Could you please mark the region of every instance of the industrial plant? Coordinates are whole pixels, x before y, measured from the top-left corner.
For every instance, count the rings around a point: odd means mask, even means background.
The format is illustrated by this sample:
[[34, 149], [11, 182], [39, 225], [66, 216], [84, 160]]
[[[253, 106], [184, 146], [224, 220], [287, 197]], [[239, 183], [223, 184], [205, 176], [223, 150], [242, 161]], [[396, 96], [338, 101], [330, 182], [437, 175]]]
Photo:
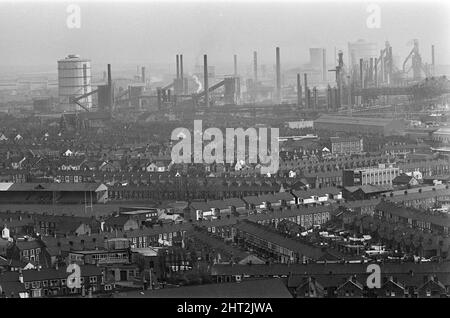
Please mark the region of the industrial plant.
[[185, 71], [186, 63], [183, 59], [183, 54], [174, 55], [173, 80], [152, 82], [145, 66], [137, 66], [137, 74], [134, 78], [115, 80], [112, 72], [113, 64], [104, 65], [103, 82], [92, 83], [90, 61], [72, 53], [58, 62], [58, 104], [54, 105], [53, 112], [61, 112], [62, 116], [69, 118], [75, 114], [82, 120], [105, 120], [126, 115], [136, 119], [143, 114], [152, 115], [156, 118], [169, 118], [173, 121], [221, 115], [232, 118], [275, 118], [281, 121], [297, 116], [307, 119], [316, 119], [320, 114], [349, 115], [376, 117], [392, 116], [413, 119], [433, 112], [425, 107], [430, 100], [438, 99], [450, 92], [449, 79], [435, 72], [435, 54], [434, 45], [430, 46], [431, 60], [423, 62], [419, 48], [419, 40], [412, 40], [411, 52], [406, 56], [394, 58], [394, 50], [388, 41], [381, 47], [374, 43], [361, 40], [349, 42], [347, 51], [327, 52], [326, 48], [309, 48], [310, 62], [296, 69], [282, 68], [282, 48], [274, 47], [274, 72], [269, 73], [259, 64], [257, 50], [248, 54], [253, 57], [252, 76], [241, 75], [238, 69], [238, 54], [230, 55], [229, 74], [216, 74], [212, 57], [204, 53], [202, 65], [188, 65], [193, 71], [189, 73]]

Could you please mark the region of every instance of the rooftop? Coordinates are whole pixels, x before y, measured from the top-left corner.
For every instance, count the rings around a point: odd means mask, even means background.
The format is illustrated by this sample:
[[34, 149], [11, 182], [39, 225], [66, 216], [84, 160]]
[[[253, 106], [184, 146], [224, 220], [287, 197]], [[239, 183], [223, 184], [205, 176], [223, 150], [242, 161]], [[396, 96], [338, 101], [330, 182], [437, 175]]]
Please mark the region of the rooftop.
[[327, 115], [323, 115], [314, 121], [314, 123], [328, 123], [335, 124], [352, 125], [356, 124], [368, 126], [379, 126], [383, 127], [395, 121], [394, 119], [380, 118], [358, 117], [336, 116]]
[[120, 298], [124, 297], [127, 298], [292, 298], [292, 296], [281, 279], [265, 279], [261, 280], [244, 281], [239, 283], [210, 284], [173, 288], [167, 288], [156, 290], [150, 290], [139, 292], [132, 292], [120, 293], [113, 296]]
[[0, 185], [0, 191], [28, 191], [61, 192], [75, 192], [94, 191], [98, 191], [107, 190], [106, 186], [100, 183], [5, 183], [1, 182]]

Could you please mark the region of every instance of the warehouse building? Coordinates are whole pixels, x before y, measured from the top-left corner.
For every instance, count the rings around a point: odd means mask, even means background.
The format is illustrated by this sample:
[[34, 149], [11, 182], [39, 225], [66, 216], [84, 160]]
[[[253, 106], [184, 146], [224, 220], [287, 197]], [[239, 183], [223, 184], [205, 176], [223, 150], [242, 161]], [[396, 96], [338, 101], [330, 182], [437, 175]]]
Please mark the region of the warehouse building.
[[108, 189], [104, 184], [98, 183], [0, 183], [0, 204], [6, 203], [33, 204], [77, 204], [100, 203], [106, 203], [108, 200]]
[[363, 139], [355, 137], [330, 137], [329, 146], [331, 150], [332, 154], [346, 155], [353, 154], [359, 154], [363, 152]]
[[387, 166], [384, 164], [379, 164], [378, 167], [363, 168], [353, 169], [347, 169], [343, 171], [343, 186], [353, 186], [376, 185], [392, 185], [392, 181], [398, 176], [400, 175], [400, 169], [391, 165]]
[[356, 134], [388, 136], [399, 135], [404, 135], [406, 125], [405, 121], [386, 118], [373, 118], [355, 117], [339, 116], [323, 115], [314, 121], [314, 128], [318, 130], [325, 130], [335, 132], [343, 132]]

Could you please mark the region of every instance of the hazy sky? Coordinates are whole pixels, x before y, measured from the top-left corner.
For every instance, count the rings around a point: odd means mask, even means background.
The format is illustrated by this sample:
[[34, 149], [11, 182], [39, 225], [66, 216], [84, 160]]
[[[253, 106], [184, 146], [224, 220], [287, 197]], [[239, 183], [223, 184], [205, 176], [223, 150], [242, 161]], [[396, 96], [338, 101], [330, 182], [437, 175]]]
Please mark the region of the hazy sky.
[[[410, 41], [415, 38], [419, 39], [422, 57], [426, 61], [430, 61], [431, 43], [436, 45], [436, 64], [450, 64], [450, 7], [445, 1], [401, 2], [396, 3], [376, 2], [381, 8], [381, 28], [369, 29], [366, 25], [368, 2], [295, 3], [289, 2], [177, 2], [135, 2], [87, 3], [74, 1], [67, 3], [45, 2], [36, 3], [22, 2], [0, 2], [0, 69], [18, 65], [42, 65], [56, 68], [56, 61], [70, 53], [76, 53], [91, 59], [94, 66], [104, 63], [128, 64], [140, 63], [150, 65], [174, 63], [175, 54], [183, 52], [186, 68], [201, 61], [201, 55], [207, 52], [210, 64], [229, 65], [232, 72], [233, 54], [238, 54], [240, 64], [250, 63], [253, 51], [257, 49], [261, 63], [273, 64], [275, 60], [275, 47], [280, 46], [282, 65], [299, 65], [308, 61], [309, 57], [308, 47], [326, 47], [330, 58], [335, 46], [346, 49], [348, 42], [361, 38], [379, 43], [380, 50], [386, 39], [390, 41], [395, 55], [406, 57], [412, 47]], [[81, 7], [81, 29], [69, 29], [66, 25], [66, 8], [72, 2]]]

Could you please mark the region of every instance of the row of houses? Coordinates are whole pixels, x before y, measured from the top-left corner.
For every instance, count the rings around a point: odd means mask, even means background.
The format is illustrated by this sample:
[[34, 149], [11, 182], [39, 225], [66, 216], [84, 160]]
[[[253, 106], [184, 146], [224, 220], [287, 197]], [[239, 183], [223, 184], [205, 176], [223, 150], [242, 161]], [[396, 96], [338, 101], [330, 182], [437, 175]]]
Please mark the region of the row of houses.
[[255, 265], [251, 266], [239, 265], [213, 265], [211, 273], [214, 281], [218, 283], [231, 282], [243, 282], [261, 279], [278, 278], [285, 279], [287, 288], [295, 298], [344, 298], [349, 297], [412, 298], [433, 298], [446, 297], [450, 292], [450, 262], [445, 262], [438, 264], [398, 263], [400, 264], [390, 263], [380, 264], [381, 269], [380, 276], [380, 284], [379, 288], [370, 289], [366, 283], [370, 273], [367, 273], [367, 264], [288, 264]]
[[437, 214], [425, 213], [424, 211], [406, 207], [402, 205], [395, 204], [388, 202], [381, 202], [376, 208], [374, 216], [387, 221], [397, 222], [407, 224], [411, 227], [416, 229], [433, 231], [438, 233], [447, 234], [449, 233], [450, 222], [450, 218], [448, 214]]
[[90, 295], [112, 289], [111, 285], [105, 283], [105, 278], [103, 270], [96, 266], [90, 265], [80, 266], [80, 284], [78, 288], [75, 284], [67, 283], [71, 278], [71, 271], [67, 271], [67, 267], [57, 269], [53, 268], [37, 269], [31, 269], [18, 272], [6, 272], [0, 275], [0, 290], [3, 298], [26, 298], [55, 297], [79, 295]]
[[339, 188], [329, 188], [302, 190], [294, 190], [290, 192], [281, 192], [256, 196], [244, 196], [242, 199], [238, 198], [200, 202], [192, 202], [190, 205], [191, 218], [198, 220], [202, 218], [218, 217], [220, 215], [225, 215], [233, 213], [248, 213], [248, 211], [256, 211], [256, 212], [288, 206], [309, 205], [323, 204], [342, 200], [342, 193]]
[[[285, 237], [260, 224], [248, 221], [239, 222], [235, 227], [235, 240], [238, 244], [243, 246], [247, 249], [254, 250], [259, 255], [278, 263], [298, 263], [307, 262], [311, 260], [315, 261], [329, 258], [327, 250], [302, 242]], [[332, 258], [338, 258], [334, 254]]]

